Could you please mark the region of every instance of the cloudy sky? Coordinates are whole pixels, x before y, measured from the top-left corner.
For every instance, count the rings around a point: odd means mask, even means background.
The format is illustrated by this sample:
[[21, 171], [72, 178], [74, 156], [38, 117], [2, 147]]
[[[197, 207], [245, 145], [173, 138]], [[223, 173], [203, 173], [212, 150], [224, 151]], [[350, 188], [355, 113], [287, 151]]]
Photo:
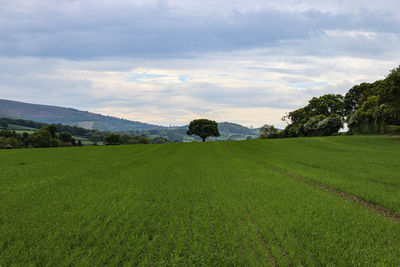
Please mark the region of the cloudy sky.
[[0, 0], [0, 98], [35, 103], [71, 107], [133, 120], [163, 125], [183, 125], [196, 118], [204, 117], [220, 121], [230, 121], [257, 127], [267, 123], [282, 126], [281, 117], [288, 111], [304, 106], [311, 97], [331, 93], [344, 93], [355, 84], [384, 78], [390, 70], [400, 65], [400, 2], [396, 0], [345, 0], [329, 1], [311, 0], [307, 1], [293, 0], [237, 0], [73, 0]]

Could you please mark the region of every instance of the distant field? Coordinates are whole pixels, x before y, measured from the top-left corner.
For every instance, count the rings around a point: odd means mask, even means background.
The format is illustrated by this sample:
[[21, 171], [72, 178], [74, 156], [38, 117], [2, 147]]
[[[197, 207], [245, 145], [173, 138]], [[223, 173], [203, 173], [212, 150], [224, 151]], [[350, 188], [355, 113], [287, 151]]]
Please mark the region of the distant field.
[[400, 213], [400, 138], [365, 136], [350, 136], [219, 142], [65, 148], [0, 150], [0, 266], [42, 266], [143, 265], [268, 266], [279, 265], [398, 266], [400, 262], [400, 218], [395, 217]]
[[36, 131], [30, 130], [15, 130], [15, 132], [19, 134], [26, 133], [31, 134], [35, 132]]
[[9, 124], [8, 125], [8, 129], [13, 130], [19, 130], [25, 132], [33, 131], [37, 130], [37, 129], [29, 127], [19, 125]]

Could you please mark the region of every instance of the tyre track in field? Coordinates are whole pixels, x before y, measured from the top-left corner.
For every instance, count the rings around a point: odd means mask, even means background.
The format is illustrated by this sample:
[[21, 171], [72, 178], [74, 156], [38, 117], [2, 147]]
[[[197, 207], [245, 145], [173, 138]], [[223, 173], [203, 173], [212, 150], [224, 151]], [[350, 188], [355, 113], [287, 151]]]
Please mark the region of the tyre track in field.
[[379, 214], [381, 214], [396, 221], [400, 221], [400, 214], [370, 202], [366, 201], [355, 196], [339, 190], [333, 187], [323, 184], [317, 182], [306, 178], [297, 174], [288, 171], [271, 165], [264, 162], [265, 165], [272, 170], [285, 176], [290, 177], [305, 184], [311, 185], [317, 187], [335, 194], [343, 198], [351, 201], [373, 210], [374, 211]]
[[275, 259], [272, 253], [261, 233], [257, 225], [253, 219], [252, 218], [249, 212], [248, 207], [245, 207], [245, 213], [247, 218], [250, 223], [253, 230], [256, 234], [258, 241], [262, 247], [270, 265], [271, 266], [277, 266], [276, 260]]
[[[263, 249], [266, 257], [267, 258], [270, 265], [271, 266], [277, 266], [277, 263], [271, 251], [261, 233], [258, 226], [257, 225], [250, 215], [248, 207], [245, 207], [245, 214], [247, 218], [247, 219], [250, 223], [251, 227], [256, 235], [259, 243]], [[221, 142], [221, 143], [226, 151], [230, 154], [232, 154], [232, 152], [224, 142]]]
[[[356, 203], [384, 216], [394, 220], [400, 222], [400, 214], [388, 209], [370, 202], [366, 201], [348, 193], [339, 190], [333, 187], [323, 184], [317, 182], [306, 178], [302, 176], [274, 166], [263, 161], [257, 161], [265, 165], [270, 169], [275, 172], [294, 179], [301, 182], [305, 184], [311, 185], [332, 193], [344, 199], [346, 199]], [[226, 145], [225, 143], [222, 143], [225, 148], [228, 152], [228, 153], [232, 153], [230, 149]]]
[[232, 152], [227, 146], [224, 142], [221, 142], [227, 152], [231, 154]]

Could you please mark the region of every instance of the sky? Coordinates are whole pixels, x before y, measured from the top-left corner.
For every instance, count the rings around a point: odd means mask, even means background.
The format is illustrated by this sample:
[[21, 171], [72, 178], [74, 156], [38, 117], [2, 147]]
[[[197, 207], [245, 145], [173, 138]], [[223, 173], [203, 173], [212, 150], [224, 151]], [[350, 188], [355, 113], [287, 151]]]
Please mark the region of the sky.
[[132, 120], [162, 125], [185, 125], [197, 118], [235, 122], [247, 126], [259, 127], [266, 124], [284, 127], [281, 117], [288, 112], [306, 105], [309, 99], [329, 93], [344, 94], [354, 85], [384, 78], [390, 70], [400, 65], [400, 2], [396, 0], [346, 0], [342, 1], [298, 0], [266, 1], [256, 0], [237, 1], [233, 0], [55, 0], [0, 0], [0, 98], [25, 102], [70, 107]]

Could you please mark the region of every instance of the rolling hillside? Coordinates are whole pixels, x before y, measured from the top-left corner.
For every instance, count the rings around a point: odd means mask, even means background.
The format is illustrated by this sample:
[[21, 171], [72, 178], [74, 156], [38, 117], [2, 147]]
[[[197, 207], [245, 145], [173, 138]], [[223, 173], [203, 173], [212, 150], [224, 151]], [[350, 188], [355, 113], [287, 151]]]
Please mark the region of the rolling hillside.
[[[122, 119], [70, 108], [59, 107], [46, 105], [31, 104], [27, 103], [0, 99], [0, 118], [5, 117], [9, 118], [29, 120], [49, 124], [53, 123], [81, 127], [87, 129], [94, 129], [102, 131], [123, 132], [131, 132], [137, 134], [142, 134], [156, 136], [162, 136], [172, 140], [189, 141], [195, 140], [195, 137], [188, 137], [186, 134], [187, 126], [175, 127], [167, 127]], [[257, 138], [258, 134], [258, 129], [251, 129], [236, 123], [226, 122], [217, 123], [222, 137], [216, 138], [210, 138], [210, 140], [243, 140], [250, 137]]]
[[0, 99], [0, 117], [8, 117], [18, 119], [23, 119], [46, 123], [57, 123], [81, 127], [89, 129], [95, 129], [103, 131], [122, 131], [139, 130], [162, 129], [166, 127], [117, 118], [75, 109], [45, 105], [32, 104], [21, 102]]

